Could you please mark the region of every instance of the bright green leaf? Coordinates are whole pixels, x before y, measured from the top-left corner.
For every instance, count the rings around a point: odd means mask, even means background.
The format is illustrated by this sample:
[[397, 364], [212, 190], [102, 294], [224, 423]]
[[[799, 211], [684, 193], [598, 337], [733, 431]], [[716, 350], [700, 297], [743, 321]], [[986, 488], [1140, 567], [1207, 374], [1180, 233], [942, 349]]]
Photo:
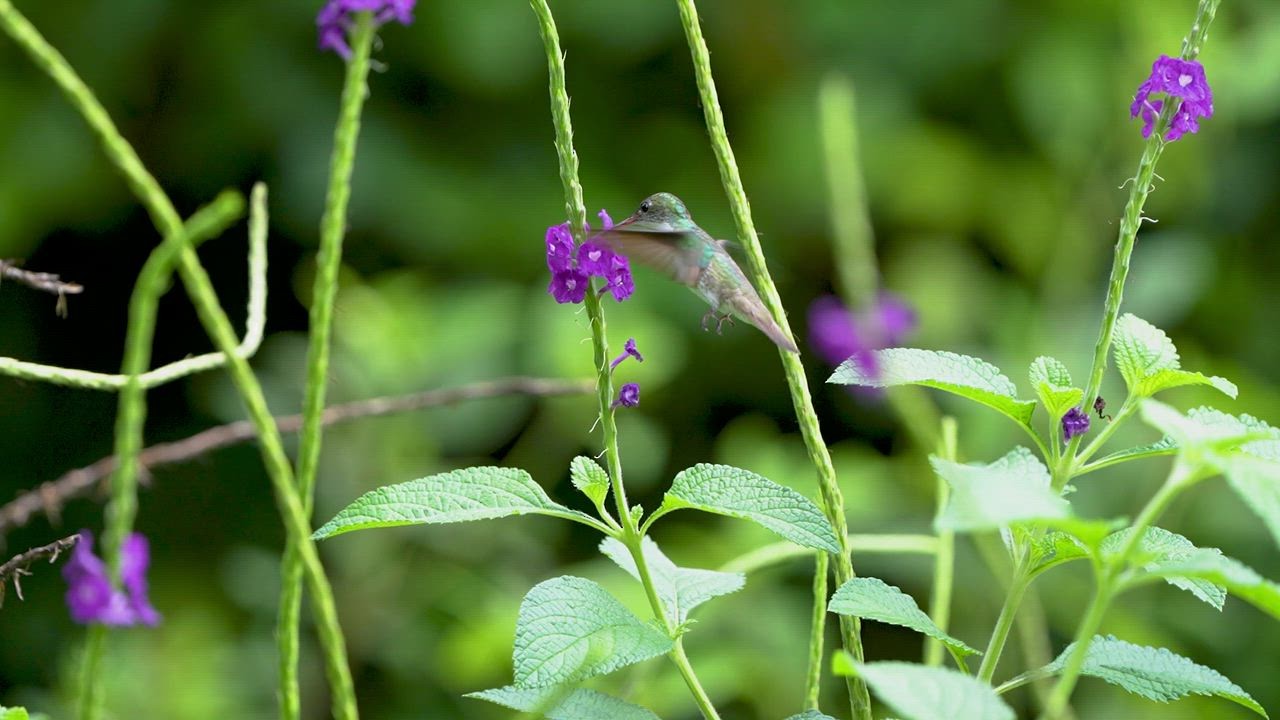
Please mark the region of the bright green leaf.
[[698, 464], [677, 474], [659, 512], [689, 508], [753, 521], [789, 540], [803, 546], [838, 553], [840, 546], [828, 520], [814, 503], [799, 493], [749, 471], [725, 465]]
[[30, 720], [26, 709], [21, 707], [9, 708], [0, 707], [0, 720]]
[[513, 660], [515, 685], [522, 688], [564, 684], [607, 673], [670, 651], [673, 641], [652, 624], [641, 621], [599, 585], [589, 580], [571, 576], [562, 576], [539, 583], [526, 594], [518, 613]]
[[1241, 448], [1245, 444], [1258, 440], [1263, 433], [1248, 427], [1232, 416], [1215, 410], [1203, 409], [1195, 415], [1184, 415], [1172, 407], [1158, 401], [1148, 399], [1143, 401], [1140, 410], [1143, 420], [1165, 434], [1169, 442], [1174, 443], [1182, 451], [1188, 450], [1222, 452]]
[[854, 674], [863, 678], [874, 693], [888, 706], [905, 720], [1014, 720], [1016, 714], [994, 692], [990, 686], [972, 677], [950, 669], [900, 662], [859, 663], [847, 657], [841, 659], [842, 652], [837, 654], [832, 668], [838, 674]]
[[[662, 552], [655, 541], [646, 535], [642, 542], [642, 550], [655, 588], [669, 619], [676, 625], [681, 625], [686, 621], [691, 610], [712, 598], [738, 591], [745, 585], [745, 574], [678, 567]], [[600, 545], [600, 550], [623, 569], [639, 581], [640, 576], [633, 557], [623, 543], [613, 538], [605, 538]]]
[[[1195, 663], [1166, 649], [1135, 645], [1110, 636], [1095, 636], [1086, 653], [1082, 674], [1098, 678], [1138, 695], [1159, 702], [1168, 702], [1194, 694], [1219, 697], [1235, 702], [1265, 717], [1267, 713], [1244, 690], [1213, 669]], [[1050, 674], [1060, 673], [1075, 647], [1073, 642], [1044, 671]]]
[[465, 694], [465, 697], [486, 700], [521, 712], [536, 713], [550, 720], [599, 720], [604, 717], [613, 720], [659, 720], [658, 716], [644, 708], [594, 690], [561, 686], [530, 688], [508, 686]]
[[1148, 573], [1148, 577], [1200, 579], [1225, 587], [1230, 594], [1248, 602], [1274, 618], [1280, 619], [1280, 585], [1266, 579], [1244, 564], [1222, 554], [1217, 549], [1198, 549], [1185, 558], [1160, 564]]
[[1206, 385], [1212, 387], [1235, 399], [1237, 393], [1236, 385], [1223, 378], [1181, 370], [1179, 355], [1173, 343], [1162, 330], [1131, 314], [1126, 314], [1117, 319], [1113, 342], [1113, 356], [1131, 394], [1141, 397], [1150, 397], [1161, 390], [1188, 385]]
[[[1185, 560], [1200, 552], [1221, 554], [1216, 548], [1199, 549], [1185, 537], [1158, 527], [1148, 527], [1135, 550], [1136, 556], [1131, 556], [1131, 561], [1148, 572], [1156, 572], [1162, 567]], [[1219, 610], [1223, 607], [1228, 592], [1225, 587], [1203, 579], [1173, 576], [1164, 578], [1172, 585], [1188, 591], [1198, 598]], [[1127, 529], [1110, 535], [1103, 541], [1100, 548], [1104, 557], [1113, 557], [1118, 554], [1133, 530]]]
[[1175, 369], [1164, 369], [1142, 378], [1137, 387], [1136, 394], [1145, 397], [1149, 397], [1163, 390], [1190, 385], [1204, 385], [1213, 387], [1233, 399], [1237, 397], [1238, 391], [1237, 386], [1228, 380], [1217, 376], [1207, 376], [1201, 373]]
[[312, 535], [317, 540], [361, 529], [419, 524], [438, 524], [490, 519], [531, 513], [549, 515], [590, 517], [552, 501], [523, 469], [496, 467], [477, 467], [456, 470], [403, 483], [381, 487], [363, 495], [340, 512]]
[[1046, 409], [1053, 418], [1061, 418], [1070, 408], [1079, 406], [1083, 397], [1083, 390], [1073, 387], [1069, 372], [1065, 365], [1052, 357], [1042, 356], [1036, 358], [1030, 366], [1029, 377], [1032, 386]]
[[945, 643], [961, 655], [980, 654], [980, 652], [942, 631], [918, 606], [914, 599], [897, 588], [873, 577], [858, 577], [849, 580], [838, 588], [828, 604], [828, 611], [839, 614], [853, 616], [906, 627]]
[[851, 359], [842, 363], [828, 380], [829, 383], [875, 387], [887, 387], [899, 385], [918, 385], [935, 388], [965, 397], [997, 410], [1025, 426], [1029, 426], [1035, 406], [1035, 402], [1018, 400], [1015, 385], [994, 366], [979, 359], [948, 352], [905, 348], [895, 348], [875, 351], [875, 373], [867, 372]]
[[610, 481], [606, 472], [593, 459], [582, 456], [577, 456], [572, 460], [570, 468], [571, 480], [574, 486], [591, 500], [597, 506], [603, 502], [610, 489]]
[[1030, 546], [1030, 555], [1028, 567], [1031, 575], [1040, 573], [1064, 563], [1074, 560], [1088, 558], [1090, 554], [1088, 548], [1074, 536], [1068, 533], [1059, 531], [1047, 533], [1043, 537], [1032, 539]]
[[1221, 460], [1222, 469], [1230, 487], [1235, 491], [1239, 498], [1255, 512], [1264, 522], [1277, 545], [1280, 546], [1280, 463], [1275, 462], [1240, 453], [1231, 455]]
[[785, 720], [834, 720], [836, 719], [819, 711], [812, 709], [789, 717]]
[[1000, 459], [987, 465], [966, 465], [931, 456], [932, 468], [951, 486], [952, 492], [948, 504], [935, 521], [935, 527], [941, 530], [977, 531], [998, 529], [1014, 522], [1048, 518], [1062, 518], [1070, 515], [1069, 503], [1052, 490], [1048, 469], [1026, 448], [1018, 447]]

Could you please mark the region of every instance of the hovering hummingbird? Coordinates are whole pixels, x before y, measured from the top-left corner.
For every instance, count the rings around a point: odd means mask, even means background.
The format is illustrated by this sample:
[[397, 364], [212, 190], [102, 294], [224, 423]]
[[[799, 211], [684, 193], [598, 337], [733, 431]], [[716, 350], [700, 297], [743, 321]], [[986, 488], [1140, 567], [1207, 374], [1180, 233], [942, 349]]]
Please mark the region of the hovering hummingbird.
[[724, 322], [739, 318], [755, 326], [780, 347], [798, 354], [798, 349], [773, 319], [756, 291], [738, 265], [726, 250], [726, 242], [712, 237], [695, 223], [681, 200], [670, 193], [660, 192], [645, 199], [633, 215], [591, 238], [628, 258], [662, 271], [676, 281], [689, 287], [712, 306], [701, 322], [705, 331], [710, 320], [715, 319], [718, 333]]

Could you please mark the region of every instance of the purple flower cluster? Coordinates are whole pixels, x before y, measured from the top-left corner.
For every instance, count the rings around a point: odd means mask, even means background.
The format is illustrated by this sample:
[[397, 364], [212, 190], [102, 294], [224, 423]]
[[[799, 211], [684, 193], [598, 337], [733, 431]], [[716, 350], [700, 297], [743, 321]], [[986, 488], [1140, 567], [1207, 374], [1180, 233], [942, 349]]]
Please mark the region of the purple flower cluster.
[[613, 404], [615, 408], [620, 405], [626, 407], [636, 407], [639, 403], [639, 397], [640, 389], [638, 383], [627, 383], [622, 386], [619, 392], [618, 397]]
[[72, 551], [72, 556], [63, 569], [63, 575], [68, 584], [66, 601], [73, 620], [82, 624], [96, 623], [113, 626], [157, 625], [161, 617], [148, 600], [146, 574], [149, 563], [149, 548], [146, 538], [138, 533], [131, 533], [122, 545], [120, 573], [123, 589], [113, 586], [107, 566], [92, 550], [93, 536], [88, 530], [81, 530], [80, 540]]
[[359, 12], [373, 12], [375, 25], [381, 25], [393, 20], [408, 26], [413, 21], [412, 12], [417, 0], [329, 0], [317, 15], [316, 21], [319, 33], [319, 47], [323, 50], [332, 50], [348, 61], [351, 55], [351, 49], [347, 42], [347, 34], [353, 25], [352, 15]]
[[1088, 431], [1090, 427], [1090, 419], [1089, 415], [1078, 408], [1073, 407], [1064, 415], [1061, 421], [1063, 431], [1064, 441], [1070, 441], [1074, 436], [1082, 435]]
[[[1173, 98], [1181, 99], [1181, 103], [1173, 117], [1165, 137], [1165, 141], [1175, 141], [1187, 133], [1196, 133], [1199, 128], [1199, 118], [1207, 118], [1213, 115], [1213, 96], [1202, 65], [1198, 61], [1178, 59], [1163, 55], [1154, 62], [1151, 75], [1140, 86], [1131, 105], [1131, 117], [1141, 116], [1144, 122], [1143, 137], [1149, 138], [1165, 102]], [[1164, 93], [1165, 100], [1150, 100], [1149, 96], [1155, 93]]]
[[[598, 243], [584, 242], [580, 247], [576, 247], [567, 222], [547, 228], [545, 239], [547, 264], [553, 276], [547, 291], [560, 303], [581, 303], [591, 284], [590, 277], [600, 277], [606, 281], [606, 287], [616, 300], [620, 302], [628, 298], [634, 291], [634, 282], [627, 258]], [[613, 223], [606, 211], [601, 210], [599, 214], [604, 230], [612, 229]]]
[[913, 309], [898, 297], [886, 292], [880, 294], [874, 306], [855, 313], [848, 310], [840, 300], [833, 296], [820, 297], [811, 304], [808, 313], [809, 339], [817, 353], [831, 365], [837, 365], [853, 357], [863, 369], [871, 372], [875, 371], [874, 350], [898, 345], [915, 327], [916, 315]]

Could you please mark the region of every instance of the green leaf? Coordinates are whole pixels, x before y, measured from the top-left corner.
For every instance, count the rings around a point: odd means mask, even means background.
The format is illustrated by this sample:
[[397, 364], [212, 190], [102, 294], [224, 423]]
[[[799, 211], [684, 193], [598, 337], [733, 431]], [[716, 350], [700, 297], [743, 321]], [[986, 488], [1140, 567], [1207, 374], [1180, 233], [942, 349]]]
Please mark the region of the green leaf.
[[1113, 344], [1113, 356], [1131, 394], [1141, 397], [1149, 397], [1162, 390], [1187, 385], [1208, 385], [1233, 398], [1237, 395], [1237, 387], [1227, 379], [1181, 370], [1178, 352], [1173, 343], [1162, 330], [1131, 314], [1124, 314], [1116, 322]]
[[1176, 454], [1178, 446], [1172, 439], [1167, 437], [1155, 443], [1130, 448], [1105, 455], [1089, 465], [1108, 465], [1140, 459]]
[[[1148, 527], [1135, 550], [1137, 557], [1131, 557], [1131, 562], [1149, 572], [1155, 572], [1170, 564], [1186, 560], [1202, 550], [1185, 537], [1158, 527]], [[1168, 583], [1188, 592], [1219, 610], [1223, 607], [1228, 592], [1225, 587], [1203, 579], [1173, 576], [1164, 578]], [[1102, 543], [1100, 548], [1104, 557], [1113, 557], [1119, 553], [1132, 532], [1131, 528], [1110, 535]], [[1203, 552], [1221, 554], [1216, 548], [1204, 548]]]
[[1080, 406], [1083, 395], [1083, 390], [1073, 387], [1069, 371], [1063, 363], [1051, 357], [1042, 356], [1036, 358], [1030, 366], [1029, 379], [1041, 402], [1049, 413], [1055, 420], [1061, 417], [1071, 408]]
[[875, 351], [875, 373], [867, 372], [851, 359], [842, 363], [828, 380], [829, 383], [875, 387], [887, 387], [901, 385], [919, 385], [938, 389], [965, 397], [997, 410], [1025, 426], [1029, 426], [1035, 406], [1035, 402], [1019, 400], [1015, 385], [994, 366], [979, 359], [948, 352], [905, 348], [896, 348]]
[[1265, 460], [1242, 453], [1223, 458], [1221, 462], [1223, 472], [1230, 486], [1244, 503], [1252, 509], [1264, 522], [1271, 534], [1275, 543], [1280, 547], [1280, 463]]
[[925, 666], [902, 662], [857, 663], [840, 650], [832, 667], [837, 674], [854, 674], [863, 678], [874, 693], [887, 705], [905, 720], [1015, 720], [1014, 711], [1000, 699], [988, 685], [970, 676], [946, 668]]
[[[1267, 713], [1244, 690], [1213, 669], [1195, 663], [1166, 649], [1141, 646], [1122, 641], [1112, 636], [1095, 636], [1086, 653], [1082, 674], [1098, 678], [1138, 695], [1159, 702], [1168, 702], [1194, 694], [1220, 697], [1239, 704], [1265, 717]], [[1073, 642], [1044, 670], [1051, 674], [1060, 674], [1075, 646]]]
[[533, 513], [563, 517], [576, 516], [591, 519], [586, 515], [553, 502], [527, 472], [518, 468], [477, 467], [456, 470], [403, 483], [381, 487], [363, 495], [340, 512], [312, 535], [318, 540], [361, 529], [420, 524], [439, 524], [489, 519]]
[[600, 505], [608, 494], [610, 487], [610, 481], [606, 472], [593, 459], [583, 456], [577, 456], [571, 462], [570, 471], [572, 484], [595, 504]]
[[813, 502], [799, 493], [749, 471], [726, 465], [698, 464], [677, 474], [658, 512], [663, 513], [682, 508], [690, 508], [753, 521], [797, 544], [834, 553], [840, 552], [840, 545], [827, 519]]
[[838, 588], [829, 602], [828, 611], [839, 614], [853, 616], [906, 627], [941, 641], [962, 655], [981, 654], [980, 652], [941, 630], [918, 606], [912, 597], [876, 578], [868, 577], [858, 577], [849, 580]]
[[952, 492], [947, 506], [935, 520], [935, 527], [940, 530], [977, 531], [998, 529], [1014, 522], [1050, 518], [1064, 518], [1070, 515], [1070, 504], [1052, 490], [1049, 470], [1026, 447], [1017, 447], [1001, 459], [986, 465], [971, 465], [956, 463], [933, 456], [930, 460], [936, 473], [951, 485]]
[[8, 708], [0, 707], [0, 720], [29, 720], [28, 711], [23, 707]]
[[614, 720], [659, 720], [658, 716], [644, 708], [594, 690], [561, 686], [530, 688], [508, 686], [465, 694], [465, 697], [485, 700], [522, 712], [537, 713], [551, 720], [598, 720], [605, 717]]
[[1078, 539], [1069, 533], [1057, 531], [1048, 533], [1039, 538], [1033, 538], [1030, 545], [1029, 572], [1033, 576], [1064, 563], [1075, 560], [1088, 558], [1090, 554], [1089, 549]]
[[1166, 441], [1174, 444], [1184, 453], [1189, 450], [1219, 453], [1237, 449], [1260, 439], [1268, 433], [1248, 427], [1231, 415], [1210, 409], [1201, 409], [1193, 415], [1184, 415], [1172, 407], [1158, 401], [1148, 399], [1143, 401], [1140, 410], [1143, 420], [1167, 435]]
[[[691, 610], [710, 599], [740, 590], [745, 585], [745, 574], [678, 567], [662, 552], [655, 541], [646, 535], [642, 541], [642, 549], [651, 578], [668, 617], [674, 625], [681, 625], [686, 621]], [[626, 546], [615, 538], [605, 538], [600, 545], [600, 550], [624, 570], [639, 581], [640, 576], [634, 560]]]
[[670, 651], [673, 641], [653, 625], [641, 621], [599, 585], [589, 580], [571, 576], [562, 576], [539, 583], [525, 595], [518, 614], [513, 657], [515, 686], [525, 688], [564, 684], [607, 673]]
[[1222, 554], [1215, 549], [1199, 549], [1184, 558], [1160, 564], [1156, 569], [1149, 571], [1149, 577], [1199, 579], [1225, 587], [1230, 594], [1248, 602], [1276, 619], [1280, 619], [1280, 585], [1266, 579], [1244, 564]]
[[817, 710], [812, 709], [789, 717], [785, 720], [836, 720], [836, 719]]

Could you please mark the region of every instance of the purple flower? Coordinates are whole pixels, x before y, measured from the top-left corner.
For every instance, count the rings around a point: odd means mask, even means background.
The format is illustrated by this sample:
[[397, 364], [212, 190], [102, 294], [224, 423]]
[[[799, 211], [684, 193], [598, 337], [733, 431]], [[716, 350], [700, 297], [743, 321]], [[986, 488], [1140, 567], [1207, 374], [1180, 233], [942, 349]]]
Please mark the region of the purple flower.
[[1213, 104], [1212, 91], [1208, 83], [1203, 66], [1198, 61], [1177, 59], [1162, 54], [1153, 64], [1151, 75], [1140, 86], [1131, 105], [1131, 117], [1141, 116], [1144, 123], [1143, 138], [1149, 138], [1165, 101], [1148, 99], [1154, 93], [1163, 93], [1166, 98], [1180, 98], [1181, 103], [1171, 122], [1165, 137], [1165, 141], [1176, 141], [1185, 134], [1198, 132], [1199, 126], [1198, 118], [1207, 118], [1213, 115]]
[[319, 34], [319, 47], [323, 50], [333, 50], [345, 59], [350, 60], [351, 50], [347, 42], [347, 33], [354, 24], [353, 14], [360, 12], [373, 12], [375, 25], [381, 25], [393, 20], [407, 26], [413, 21], [412, 13], [416, 0], [329, 0], [317, 15], [316, 21]]
[[608, 271], [605, 277], [608, 288], [616, 301], [621, 302], [627, 299], [633, 294], [635, 287], [628, 259], [624, 256], [614, 253], [611, 259]]
[[624, 344], [624, 352], [612, 361], [609, 369], [612, 370], [629, 356], [634, 358], [639, 362], [643, 362], [644, 358], [638, 350], [635, 339], [630, 337]]
[[577, 269], [571, 268], [554, 272], [548, 290], [558, 303], [582, 303], [590, 284], [590, 279], [587, 274]]
[[636, 407], [639, 403], [639, 395], [640, 389], [638, 384], [634, 383], [627, 383], [622, 386], [620, 390], [617, 398], [611, 407], [615, 408], [620, 405], [626, 407]]
[[839, 299], [833, 296], [820, 297], [810, 305], [808, 316], [810, 342], [820, 356], [833, 366], [853, 358], [866, 369], [874, 371], [874, 350], [897, 345], [915, 328], [916, 314], [904, 301], [889, 293], [881, 293], [874, 306], [856, 313], [850, 312]]
[[601, 209], [598, 214], [598, 216], [602, 224], [603, 229], [607, 230], [612, 229], [614, 224], [611, 218], [605, 209]]
[[608, 279], [612, 270], [615, 253], [608, 248], [592, 242], [584, 242], [578, 250], [578, 258], [579, 268], [589, 275]]
[[106, 564], [92, 552], [93, 535], [82, 529], [80, 542], [73, 549], [71, 558], [63, 568], [63, 574], [68, 584], [66, 599], [73, 620], [82, 624], [97, 623], [114, 626], [148, 625], [153, 626], [159, 623], [160, 616], [147, 597], [146, 571], [149, 564], [149, 548], [145, 537], [138, 533], [130, 534], [121, 548], [121, 581], [124, 589], [113, 587]]
[[571, 269], [574, 264], [574, 243], [566, 222], [562, 224], [548, 227], [545, 235], [547, 263], [549, 269], [554, 273]]
[[1061, 421], [1063, 430], [1064, 442], [1078, 435], [1082, 435], [1088, 431], [1090, 426], [1090, 420], [1089, 416], [1078, 408], [1073, 407], [1064, 415]]

